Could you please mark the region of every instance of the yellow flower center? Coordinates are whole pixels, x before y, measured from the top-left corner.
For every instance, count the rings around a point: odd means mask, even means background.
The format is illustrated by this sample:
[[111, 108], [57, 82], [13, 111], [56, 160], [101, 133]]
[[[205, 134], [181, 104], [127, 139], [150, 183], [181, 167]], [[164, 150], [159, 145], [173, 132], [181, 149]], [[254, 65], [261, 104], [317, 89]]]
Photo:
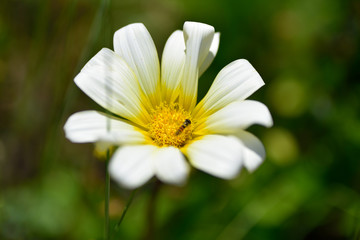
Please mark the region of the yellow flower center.
[[169, 146], [182, 147], [186, 142], [188, 140], [192, 138], [192, 131], [193, 129], [192, 118], [189, 112], [186, 111], [180, 106], [176, 103], [168, 104], [163, 102], [153, 110], [151, 116], [152, 119], [148, 126], [150, 135], [155, 144], [159, 146]]

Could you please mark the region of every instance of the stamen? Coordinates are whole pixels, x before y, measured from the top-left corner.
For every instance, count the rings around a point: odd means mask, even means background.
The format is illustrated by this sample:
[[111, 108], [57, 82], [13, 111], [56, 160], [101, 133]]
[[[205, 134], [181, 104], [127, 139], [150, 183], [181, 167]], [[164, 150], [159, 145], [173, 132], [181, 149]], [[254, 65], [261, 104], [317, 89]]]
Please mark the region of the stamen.
[[[185, 144], [187, 140], [191, 139], [192, 137], [193, 124], [187, 124], [184, 128], [185, 121], [187, 123], [192, 121], [191, 115], [180, 106], [176, 103], [168, 104], [163, 102], [153, 110], [151, 115], [152, 119], [148, 127], [150, 136], [153, 140], [156, 145], [161, 146], [170, 146], [181, 147]], [[180, 134], [179, 129], [181, 129]]]

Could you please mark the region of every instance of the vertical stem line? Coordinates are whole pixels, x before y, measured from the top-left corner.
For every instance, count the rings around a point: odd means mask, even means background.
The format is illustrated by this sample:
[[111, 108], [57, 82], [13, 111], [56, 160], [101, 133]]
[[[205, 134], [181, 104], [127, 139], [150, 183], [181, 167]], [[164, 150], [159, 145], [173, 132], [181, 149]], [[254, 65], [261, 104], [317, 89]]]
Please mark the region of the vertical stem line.
[[106, 154], [106, 158], [105, 181], [105, 219], [104, 230], [104, 234], [105, 240], [109, 240], [110, 239], [110, 235], [109, 208], [110, 189], [110, 176], [108, 171], [108, 167], [110, 156], [110, 150], [108, 149]]
[[155, 219], [156, 213], [156, 202], [160, 188], [162, 184], [159, 180], [156, 180], [156, 181], [153, 187], [151, 195], [149, 200], [147, 212], [147, 230], [145, 234], [144, 240], [155, 240], [156, 238], [155, 230], [156, 226], [156, 217]]

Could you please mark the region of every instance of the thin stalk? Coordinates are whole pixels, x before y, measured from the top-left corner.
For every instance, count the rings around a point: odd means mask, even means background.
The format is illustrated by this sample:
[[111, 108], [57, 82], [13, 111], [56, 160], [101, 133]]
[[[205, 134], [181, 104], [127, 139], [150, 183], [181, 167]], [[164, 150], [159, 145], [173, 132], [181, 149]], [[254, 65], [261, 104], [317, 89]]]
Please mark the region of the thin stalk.
[[109, 240], [110, 238], [110, 233], [109, 214], [109, 207], [110, 189], [110, 176], [108, 170], [108, 165], [110, 157], [110, 151], [108, 148], [106, 155], [106, 163], [105, 186], [105, 215], [104, 234], [104, 238], [105, 240]]
[[120, 226], [131, 204], [133, 199], [136, 192], [136, 190], [133, 190], [131, 193], [131, 194], [123, 211], [120, 219], [116, 225], [115, 228], [116, 231]]
[[159, 180], [156, 180], [156, 181], [153, 187], [148, 206], [147, 213], [147, 230], [144, 239], [147, 240], [155, 240], [156, 238], [155, 230], [156, 224], [156, 202], [160, 188], [162, 184]]

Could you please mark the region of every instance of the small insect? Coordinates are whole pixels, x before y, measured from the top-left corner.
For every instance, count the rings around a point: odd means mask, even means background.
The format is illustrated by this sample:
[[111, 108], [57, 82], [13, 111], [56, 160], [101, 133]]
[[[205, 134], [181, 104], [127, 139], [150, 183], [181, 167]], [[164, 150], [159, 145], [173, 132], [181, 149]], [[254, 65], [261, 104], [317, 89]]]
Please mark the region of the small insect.
[[176, 132], [175, 135], [178, 135], [183, 132], [184, 129], [191, 124], [191, 121], [189, 119], [185, 119], [185, 120], [184, 122]]

